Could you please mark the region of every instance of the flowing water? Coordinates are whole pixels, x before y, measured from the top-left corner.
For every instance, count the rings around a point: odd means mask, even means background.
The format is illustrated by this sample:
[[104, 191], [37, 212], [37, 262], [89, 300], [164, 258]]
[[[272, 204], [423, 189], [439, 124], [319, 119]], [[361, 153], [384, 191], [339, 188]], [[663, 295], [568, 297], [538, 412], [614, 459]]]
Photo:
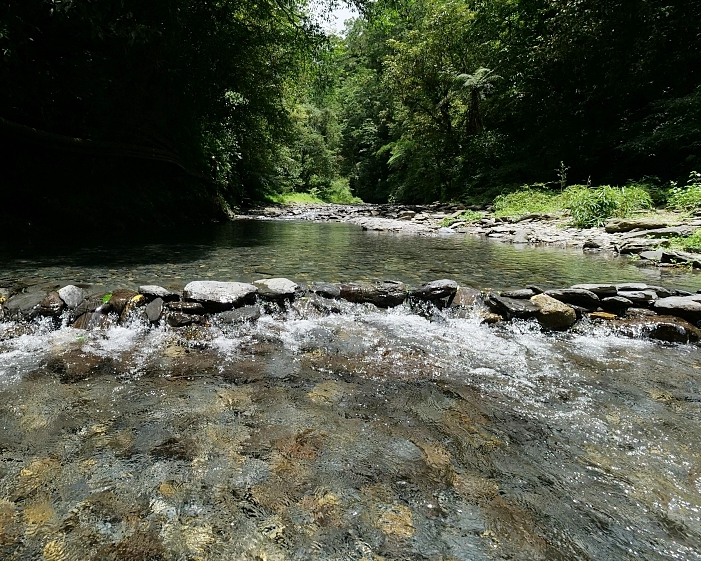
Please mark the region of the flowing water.
[[[583, 323], [569, 333], [547, 334], [528, 321], [488, 327], [471, 313], [435, 312], [424, 317], [403, 306], [392, 310], [339, 302], [330, 314], [305, 298], [284, 309], [269, 306], [256, 324], [220, 324], [179, 329], [151, 328], [135, 319], [131, 324], [86, 332], [38, 321], [30, 325], [0, 324], [0, 558], [11, 560], [464, 560], [701, 560], [701, 354], [696, 346], [664, 344], [614, 335], [603, 326]], [[144, 281], [175, 285], [213, 272], [216, 279], [248, 280], [269, 274], [319, 280], [400, 279], [415, 284], [449, 275], [464, 284], [509, 288], [535, 282], [548, 286], [595, 280], [639, 280], [696, 289], [699, 277], [686, 272], [655, 280], [660, 271], [637, 269], [627, 261], [548, 250], [531, 250], [456, 238], [427, 239], [371, 234], [343, 225], [246, 223], [215, 230], [196, 241], [86, 248], [51, 252], [54, 257], [5, 254], [2, 277], [31, 284], [72, 281], [125, 285]]]

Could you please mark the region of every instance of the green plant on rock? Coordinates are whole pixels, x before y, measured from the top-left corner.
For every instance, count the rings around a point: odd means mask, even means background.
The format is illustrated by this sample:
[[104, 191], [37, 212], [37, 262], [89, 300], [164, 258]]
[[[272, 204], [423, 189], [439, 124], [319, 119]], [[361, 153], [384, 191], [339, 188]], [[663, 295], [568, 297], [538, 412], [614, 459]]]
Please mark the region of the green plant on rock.
[[543, 185], [536, 184], [531, 186], [524, 186], [521, 190], [511, 193], [497, 196], [494, 200], [493, 205], [495, 216], [522, 216], [527, 214], [540, 213], [555, 213], [562, 212], [563, 208], [559, 196], [546, 190]]
[[476, 211], [469, 210], [465, 210], [460, 214], [456, 216], [452, 217], [447, 217], [442, 220], [441, 225], [443, 227], [448, 227], [456, 223], [461, 222], [469, 222], [467, 223], [475, 222], [482, 219], [484, 216], [484, 214]]
[[670, 208], [677, 210], [691, 211], [701, 207], [701, 173], [692, 170], [686, 185], [682, 187], [673, 187], [670, 191], [667, 203]]
[[600, 226], [610, 217], [626, 217], [637, 211], [652, 209], [654, 205], [650, 196], [645, 190], [637, 186], [619, 187], [604, 186], [593, 188], [581, 185], [576, 185], [567, 188], [562, 195], [562, 205], [571, 212], [573, 225], [579, 228], [586, 228]]
[[701, 229], [697, 229], [691, 236], [685, 237], [675, 237], [670, 239], [670, 247], [696, 253], [701, 253]]

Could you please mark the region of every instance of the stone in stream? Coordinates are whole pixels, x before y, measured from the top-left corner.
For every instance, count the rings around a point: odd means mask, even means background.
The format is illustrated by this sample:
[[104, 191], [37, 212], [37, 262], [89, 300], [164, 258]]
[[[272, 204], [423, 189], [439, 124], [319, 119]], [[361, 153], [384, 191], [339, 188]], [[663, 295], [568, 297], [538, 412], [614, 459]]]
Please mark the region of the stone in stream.
[[273, 300], [277, 301], [288, 300], [293, 300], [300, 290], [299, 284], [285, 278], [273, 278], [271, 279], [263, 279], [254, 281], [253, 285], [258, 289], [258, 295], [267, 300]]
[[320, 282], [316, 282], [309, 285], [308, 289], [310, 293], [316, 294], [324, 298], [332, 299], [339, 298], [341, 293], [340, 289], [340, 285], [332, 283]]
[[619, 293], [629, 291], [651, 291], [655, 292], [658, 297], [662, 298], [672, 296], [675, 294], [671, 291], [663, 287], [656, 286], [652, 285], [648, 285], [644, 283], [623, 283], [621, 284], [617, 284], [616, 287]]
[[165, 305], [171, 312], [193, 315], [203, 315], [207, 313], [205, 306], [199, 302], [171, 302]]
[[397, 281], [383, 281], [375, 283], [349, 283], [340, 285], [340, 298], [355, 303], [370, 303], [382, 308], [394, 307], [403, 303], [406, 299], [408, 295], [405, 284]]
[[150, 301], [160, 297], [164, 303], [165, 302], [176, 301], [180, 299], [180, 294], [176, 292], [170, 291], [158, 285], [144, 285], [138, 287], [138, 292], [146, 297]]
[[451, 303], [451, 307], [456, 307], [467, 308], [472, 307], [481, 296], [481, 291], [470, 287], [459, 287], [456, 292], [454, 297]]
[[259, 290], [251, 284], [235, 282], [203, 281], [195, 281], [186, 284], [183, 294], [185, 300], [194, 301], [201, 303], [208, 309], [212, 311], [222, 311], [248, 304], [254, 303], [256, 294]]
[[619, 296], [615, 296], [611, 297], [606, 297], [601, 300], [601, 307], [605, 310], [611, 311], [615, 313], [624, 313], [628, 308], [634, 307], [634, 303], [630, 300], [626, 298]]
[[600, 306], [600, 299], [595, 293], [589, 290], [572, 288], [568, 289], [548, 290], [544, 293], [566, 304], [568, 304], [582, 307], [588, 311], [594, 311]]
[[540, 310], [539, 306], [529, 300], [515, 299], [498, 296], [494, 294], [488, 294], [485, 298], [485, 303], [492, 311], [509, 319], [516, 317], [522, 319], [534, 317]]
[[529, 301], [538, 306], [539, 309], [535, 316], [539, 323], [545, 328], [555, 330], [566, 330], [577, 322], [577, 315], [574, 309], [556, 299], [544, 294], [540, 294], [532, 297]]
[[440, 307], [448, 307], [452, 302], [458, 289], [458, 285], [456, 281], [446, 279], [442, 279], [427, 283], [418, 288], [411, 291], [410, 296], [415, 299], [432, 302]]
[[652, 290], [646, 290], [630, 291], [620, 290], [618, 293], [619, 296], [628, 300], [632, 302], [636, 305], [648, 305], [659, 298], [656, 292]]
[[84, 352], [80, 349], [74, 349], [62, 355], [49, 358], [46, 364], [46, 369], [53, 374], [58, 375], [61, 383], [73, 383], [87, 379], [91, 376], [102, 375], [114, 376], [116, 373], [116, 369], [114, 361], [111, 357], [107, 357]]
[[120, 289], [113, 291], [109, 300], [113, 311], [119, 315], [123, 312], [128, 302], [132, 300], [134, 297], [141, 296], [136, 291], [125, 289]]
[[164, 300], [159, 297], [153, 300], [145, 307], [144, 311], [150, 323], [157, 323], [160, 319], [163, 312], [164, 306]]
[[25, 293], [17, 294], [8, 299], [5, 305], [6, 310], [12, 315], [17, 314], [30, 317], [35, 317], [38, 313], [41, 305], [46, 295], [44, 292], [31, 292]]
[[59, 297], [63, 300], [68, 308], [72, 310], [78, 307], [79, 304], [84, 300], [85, 296], [83, 289], [73, 285], [67, 285], [59, 290], [58, 293]]
[[666, 298], [658, 299], [652, 306], [653, 310], [661, 314], [667, 314], [679, 317], [687, 320], [695, 324], [701, 321], [701, 295], [691, 295], [693, 296], [679, 297], [675, 296]]
[[530, 299], [537, 294], [540, 294], [529, 288], [517, 290], [509, 291], [505, 291], [500, 294], [503, 297], [517, 299]]
[[666, 238], [652, 239], [637, 238], [623, 243], [617, 247], [618, 253], [623, 254], [638, 254], [644, 251], [653, 250], [661, 246], [666, 247], [670, 245], [670, 240]]
[[47, 294], [40, 304], [39, 313], [40, 315], [49, 316], [59, 316], [65, 307], [65, 303], [59, 296], [58, 292], [52, 291]]
[[185, 327], [190, 325], [202, 323], [202, 319], [200, 315], [182, 313], [178, 312], [169, 312], [167, 315], [167, 323], [172, 327]]
[[673, 343], [695, 343], [701, 341], [701, 331], [687, 321], [678, 317], [670, 316], [657, 316], [653, 317], [641, 317], [618, 320], [614, 324], [623, 334], [634, 337], [643, 337]]
[[581, 289], [590, 291], [597, 295], [600, 298], [609, 297], [613, 297], [617, 295], [617, 286], [610, 284], [578, 284], [571, 287], [573, 289]]
[[261, 317], [261, 309], [256, 305], [246, 306], [233, 310], [227, 311], [217, 315], [216, 318], [223, 323], [230, 323], [237, 324], [256, 321]]

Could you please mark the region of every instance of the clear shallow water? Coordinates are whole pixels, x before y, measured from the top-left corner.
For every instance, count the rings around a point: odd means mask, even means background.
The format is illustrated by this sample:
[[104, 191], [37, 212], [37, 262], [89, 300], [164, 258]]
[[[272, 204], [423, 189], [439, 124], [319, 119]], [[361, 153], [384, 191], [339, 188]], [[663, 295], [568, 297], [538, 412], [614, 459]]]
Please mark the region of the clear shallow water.
[[521, 247], [456, 235], [431, 238], [362, 231], [360, 227], [347, 224], [326, 224], [274, 221], [240, 221], [185, 231], [138, 237], [116, 236], [105, 241], [66, 239], [45, 241], [24, 247], [10, 246], [4, 248], [0, 257], [0, 286], [25, 278], [50, 284], [76, 282], [101, 283], [106, 287], [136, 287], [140, 284], [159, 284], [176, 290], [191, 280], [202, 279], [249, 281], [272, 276], [285, 276], [298, 282], [317, 281], [401, 280], [412, 286], [440, 278], [453, 278], [463, 285], [485, 288], [510, 289], [533, 283], [548, 287], [561, 287], [580, 282], [640, 281], [696, 290], [701, 288], [701, 274], [685, 271], [636, 267], [632, 261], [607, 255], [582, 255], [581, 250]]
[[[489, 328], [471, 316], [435, 315], [432, 322], [403, 307], [388, 311], [341, 302], [341, 313], [325, 315], [304, 299], [285, 312], [270, 308], [255, 325], [151, 329], [138, 321], [93, 332], [0, 322], [0, 559], [17, 560], [444, 560], [700, 560], [701, 544], [701, 354], [696, 346], [664, 344], [615, 336], [601, 326], [584, 324], [567, 334], [546, 334], [530, 322]], [[225, 228], [216, 246], [145, 243], [130, 252], [118, 247], [71, 252], [22, 263], [5, 255], [4, 275], [81, 274], [87, 283], [116, 261], [116, 275], [132, 270], [134, 284], [151, 271], [148, 259], [170, 248], [171, 262], [189, 281], [202, 264], [224, 264], [255, 277], [262, 262], [282, 264], [271, 273], [304, 281], [284, 268], [308, 263], [310, 279], [354, 280], [381, 277], [382, 251], [358, 253], [360, 247], [386, 248], [419, 258], [387, 276], [415, 284], [445, 275], [478, 285], [521, 286], [540, 273], [544, 286], [591, 280], [637, 280], [652, 272], [631, 268], [628, 262], [603, 258], [585, 259], [567, 252], [521, 250], [494, 244], [479, 262], [480, 242], [407, 238], [369, 234], [344, 226], [328, 225], [340, 238], [319, 257], [305, 241], [326, 225], [273, 225], [260, 228], [269, 234], [244, 246]], [[290, 226], [298, 237], [283, 252], [271, 243]], [[356, 260], [333, 263], [344, 244], [356, 249]], [[694, 289], [695, 275], [677, 277], [677, 286]], [[535, 266], [519, 277], [518, 263]]]

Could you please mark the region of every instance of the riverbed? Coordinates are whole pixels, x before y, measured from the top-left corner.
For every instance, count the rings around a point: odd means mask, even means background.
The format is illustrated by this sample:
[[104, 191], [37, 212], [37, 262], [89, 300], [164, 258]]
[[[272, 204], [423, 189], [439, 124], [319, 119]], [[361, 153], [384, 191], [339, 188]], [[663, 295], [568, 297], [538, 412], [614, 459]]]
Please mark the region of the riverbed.
[[[233, 325], [221, 322], [178, 329], [139, 322], [90, 331], [52, 327], [47, 319], [28, 324], [0, 322], [0, 557], [4, 559], [333, 560], [701, 560], [701, 354], [698, 347], [619, 337], [602, 325], [583, 322], [567, 333], [546, 333], [530, 321], [487, 327], [477, 316], [445, 310], [423, 317], [407, 306], [382, 311], [371, 305], [342, 302], [329, 314], [303, 299], [283, 308], [268, 306], [258, 321]], [[245, 280], [284, 275], [298, 282], [395, 279], [413, 285], [448, 276], [463, 285], [509, 289], [537, 283], [546, 287], [594, 281], [643, 281], [695, 291], [701, 284], [695, 272], [639, 269], [629, 260], [552, 249], [518, 248], [482, 240], [410, 237], [366, 232], [350, 225], [245, 222], [162, 240], [145, 238], [106, 243], [57, 241], [53, 247], [21, 248], [3, 254], [0, 286], [15, 281], [30, 286], [83, 282], [98, 291], [153, 282], [175, 289], [192, 279]]]

